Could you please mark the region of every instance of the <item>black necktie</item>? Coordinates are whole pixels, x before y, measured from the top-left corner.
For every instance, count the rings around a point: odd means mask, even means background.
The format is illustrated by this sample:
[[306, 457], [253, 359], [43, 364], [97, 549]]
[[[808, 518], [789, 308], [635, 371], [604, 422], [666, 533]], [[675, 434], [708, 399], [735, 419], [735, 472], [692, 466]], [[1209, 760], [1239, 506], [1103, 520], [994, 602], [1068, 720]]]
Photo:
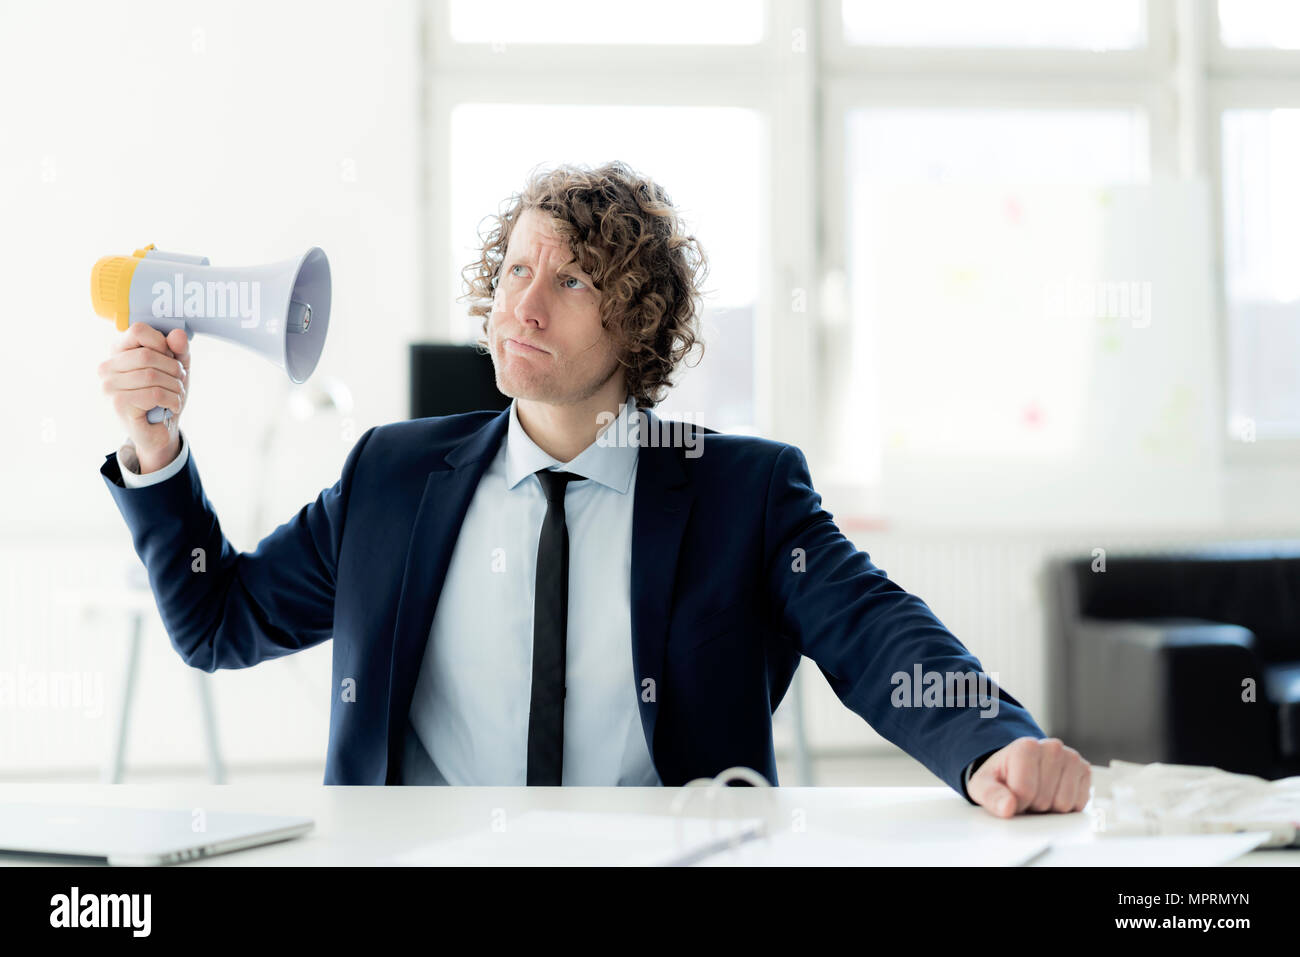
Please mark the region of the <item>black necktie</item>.
[[564, 503], [567, 483], [584, 477], [568, 472], [541, 470], [536, 473], [547, 499], [547, 507], [540, 534], [536, 568], [533, 643], [533, 665], [528, 740], [527, 785], [561, 785], [563, 747], [568, 583], [568, 540]]

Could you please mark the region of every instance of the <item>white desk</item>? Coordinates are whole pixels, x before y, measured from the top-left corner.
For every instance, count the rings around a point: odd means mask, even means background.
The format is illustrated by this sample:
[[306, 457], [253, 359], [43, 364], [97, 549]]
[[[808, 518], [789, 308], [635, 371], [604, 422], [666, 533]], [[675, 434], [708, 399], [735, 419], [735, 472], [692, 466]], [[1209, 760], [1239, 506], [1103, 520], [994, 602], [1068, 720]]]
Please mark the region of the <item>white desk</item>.
[[[193, 862], [184, 866], [310, 865], [377, 865], [392, 855], [443, 838], [486, 831], [501, 808], [509, 818], [534, 809], [669, 814], [678, 788], [579, 788], [348, 787], [315, 785], [109, 784], [0, 784], [0, 802], [189, 808], [311, 816], [317, 826], [303, 838]], [[734, 802], [735, 813], [764, 817], [773, 831], [789, 828], [797, 813], [808, 826], [871, 839], [920, 832], [932, 839], [977, 840], [1030, 837], [1057, 840], [1093, 840], [1087, 815], [1027, 815], [1003, 821], [967, 803], [947, 787], [801, 788], [728, 788], [716, 800]], [[1235, 865], [1300, 865], [1300, 849], [1256, 851], [1238, 859]], [[706, 814], [705, 796], [693, 796], [686, 813]], [[1036, 863], [1050, 864], [1050, 852]]]

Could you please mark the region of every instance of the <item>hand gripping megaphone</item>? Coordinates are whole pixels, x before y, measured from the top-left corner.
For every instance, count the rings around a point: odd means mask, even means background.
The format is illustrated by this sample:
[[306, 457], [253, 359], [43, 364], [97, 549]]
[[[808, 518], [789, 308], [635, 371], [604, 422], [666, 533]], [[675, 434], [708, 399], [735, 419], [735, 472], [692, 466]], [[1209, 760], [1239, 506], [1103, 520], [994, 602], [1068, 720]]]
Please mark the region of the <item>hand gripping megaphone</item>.
[[[152, 244], [127, 256], [106, 256], [95, 262], [91, 277], [92, 305], [98, 315], [115, 320], [118, 331], [125, 331], [131, 323], [144, 322], [165, 335], [178, 327], [191, 336], [201, 333], [232, 341], [259, 353], [286, 372], [293, 383], [303, 383], [314, 371], [324, 346], [331, 304], [331, 277], [327, 256], [316, 246], [296, 259], [268, 265], [233, 268], [212, 267], [206, 257], [159, 251]], [[148, 411], [147, 418], [152, 423], [170, 420], [171, 411], [159, 406]]]

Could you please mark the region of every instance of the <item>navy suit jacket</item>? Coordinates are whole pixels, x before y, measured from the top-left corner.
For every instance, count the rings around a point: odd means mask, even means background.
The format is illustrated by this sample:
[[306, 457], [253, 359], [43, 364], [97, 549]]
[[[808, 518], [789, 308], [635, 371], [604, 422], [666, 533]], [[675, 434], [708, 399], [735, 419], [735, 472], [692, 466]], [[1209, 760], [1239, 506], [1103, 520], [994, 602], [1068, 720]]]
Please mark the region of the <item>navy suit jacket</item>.
[[[701, 432], [691, 458], [684, 447], [641, 447], [635, 484], [631, 566], [631, 637], [634, 667], [626, 693], [637, 696], [645, 738], [662, 783], [675, 786], [740, 764], [777, 783], [771, 721], [802, 655], [814, 661], [844, 704], [964, 796], [960, 775], [968, 763], [1023, 736], [1045, 737], [1028, 712], [1001, 689], [997, 716], [981, 717], [978, 707], [893, 707], [891, 675], [914, 671], [981, 672], [980, 664], [919, 599], [894, 583], [842, 534], [820, 503], [801, 450], [769, 439]], [[333, 681], [325, 784], [397, 784], [415, 684], [451, 555], [472, 495], [506, 433], [508, 410], [402, 421], [368, 429], [349, 453], [339, 480], [245, 554], [230, 545], [201, 486], [194, 447], [183, 470], [159, 484], [137, 489], [123, 488], [115, 453], [100, 469], [144, 563], [170, 641], [187, 664], [203, 670], [246, 667], [333, 639]]]

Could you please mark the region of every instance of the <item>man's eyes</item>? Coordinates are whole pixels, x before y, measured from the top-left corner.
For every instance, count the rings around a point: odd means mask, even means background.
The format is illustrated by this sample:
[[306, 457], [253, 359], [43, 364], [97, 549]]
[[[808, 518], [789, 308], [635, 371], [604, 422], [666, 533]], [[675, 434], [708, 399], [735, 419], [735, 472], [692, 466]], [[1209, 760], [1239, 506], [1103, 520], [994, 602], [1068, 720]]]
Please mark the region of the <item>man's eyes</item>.
[[[581, 280], [576, 277], [569, 276], [561, 278], [561, 285], [568, 289], [577, 290], [586, 288], [586, 284]], [[515, 264], [510, 267], [509, 274], [518, 277], [525, 277], [528, 267], [522, 264]]]

